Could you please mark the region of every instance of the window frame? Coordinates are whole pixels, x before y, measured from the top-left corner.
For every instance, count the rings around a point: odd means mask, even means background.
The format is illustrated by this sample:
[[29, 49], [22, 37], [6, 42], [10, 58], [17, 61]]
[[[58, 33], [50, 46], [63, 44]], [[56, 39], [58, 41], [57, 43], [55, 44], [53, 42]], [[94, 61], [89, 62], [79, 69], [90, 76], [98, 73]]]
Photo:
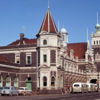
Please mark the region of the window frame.
[[45, 75], [43, 78], [43, 87], [47, 87], [47, 77]]
[[[20, 54], [16, 54], [15, 57], [15, 62], [16, 64], [20, 64]], [[19, 59], [19, 60], [18, 61], [18, 59]]]
[[53, 75], [51, 78], [51, 86], [54, 87], [55, 87], [55, 77]]
[[[26, 55], [26, 65], [31, 65], [32, 64], [32, 56], [31, 55]], [[30, 57], [30, 61], [29, 61], [28, 57]], [[30, 62], [30, 63], [29, 63]]]
[[47, 55], [45, 53], [43, 56], [43, 62], [46, 63], [47, 61]]
[[43, 41], [43, 45], [47, 45], [47, 40], [45, 38]]

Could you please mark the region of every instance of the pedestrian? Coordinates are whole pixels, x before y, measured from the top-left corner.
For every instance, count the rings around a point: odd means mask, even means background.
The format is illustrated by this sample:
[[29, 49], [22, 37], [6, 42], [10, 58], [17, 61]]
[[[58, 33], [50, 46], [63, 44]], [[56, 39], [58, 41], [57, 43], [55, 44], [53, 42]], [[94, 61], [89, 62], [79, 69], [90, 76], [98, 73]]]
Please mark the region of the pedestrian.
[[64, 93], [65, 95], [65, 91], [63, 87], [61, 91], [63, 96]]

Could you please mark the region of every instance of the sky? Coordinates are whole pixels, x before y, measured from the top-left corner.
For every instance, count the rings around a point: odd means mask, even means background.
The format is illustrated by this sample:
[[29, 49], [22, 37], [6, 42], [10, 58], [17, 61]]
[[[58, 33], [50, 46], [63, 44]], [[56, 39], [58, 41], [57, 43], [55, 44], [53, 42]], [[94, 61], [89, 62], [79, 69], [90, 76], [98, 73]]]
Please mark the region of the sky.
[[[29, 39], [36, 38], [36, 35], [39, 31], [42, 23], [47, 11], [48, 7], [48, 0], [0, 0], [0, 46], [4, 46], [10, 44], [10, 43], [19, 39], [19, 35], [24, 32], [26, 38], [31, 38]], [[68, 32], [68, 39], [69, 43], [86, 42], [87, 40], [87, 35], [86, 31], [88, 27], [88, 35], [90, 40], [91, 38], [91, 32], [95, 33], [96, 18], [96, 14], [98, 11], [99, 19], [99, 23], [100, 21], [100, 0], [49, 0], [50, 10], [53, 18], [58, 28], [58, 21], [59, 23], [59, 29], [60, 31], [63, 26]]]

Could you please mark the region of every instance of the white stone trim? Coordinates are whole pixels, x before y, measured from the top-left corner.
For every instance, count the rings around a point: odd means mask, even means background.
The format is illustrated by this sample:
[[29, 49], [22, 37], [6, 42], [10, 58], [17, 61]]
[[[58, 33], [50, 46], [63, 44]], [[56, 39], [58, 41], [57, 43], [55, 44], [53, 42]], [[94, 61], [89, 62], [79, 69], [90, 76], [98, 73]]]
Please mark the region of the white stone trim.
[[34, 48], [32, 47], [33, 48], [28, 47], [30, 48], [26, 47], [28, 48], [19, 48], [7, 49], [0, 49], [0, 54], [5, 53], [5, 54], [10, 53], [14, 53], [27, 52], [36, 52], [37, 51], [35, 46]]
[[0, 64], [0, 67], [10, 68], [17, 69], [36, 69], [36, 67], [19, 67], [8, 65]]

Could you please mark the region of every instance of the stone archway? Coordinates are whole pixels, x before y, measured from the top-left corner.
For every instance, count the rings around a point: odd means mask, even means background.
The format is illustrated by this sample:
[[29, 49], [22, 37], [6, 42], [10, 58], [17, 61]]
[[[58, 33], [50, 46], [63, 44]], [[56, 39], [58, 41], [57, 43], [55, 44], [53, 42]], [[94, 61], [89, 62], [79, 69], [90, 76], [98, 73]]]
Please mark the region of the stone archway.
[[11, 86], [11, 77], [7, 76], [6, 79], [6, 86]]
[[53, 75], [51, 78], [51, 87], [54, 88], [55, 86], [55, 77]]
[[3, 80], [1, 75], [0, 77], [0, 87], [4, 86], [3, 85]]
[[27, 77], [26, 80], [26, 87], [30, 90], [32, 90], [32, 81], [31, 77]]
[[17, 87], [18, 87], [18, 78], [16, 76], [14, 79], [14, 86]]

